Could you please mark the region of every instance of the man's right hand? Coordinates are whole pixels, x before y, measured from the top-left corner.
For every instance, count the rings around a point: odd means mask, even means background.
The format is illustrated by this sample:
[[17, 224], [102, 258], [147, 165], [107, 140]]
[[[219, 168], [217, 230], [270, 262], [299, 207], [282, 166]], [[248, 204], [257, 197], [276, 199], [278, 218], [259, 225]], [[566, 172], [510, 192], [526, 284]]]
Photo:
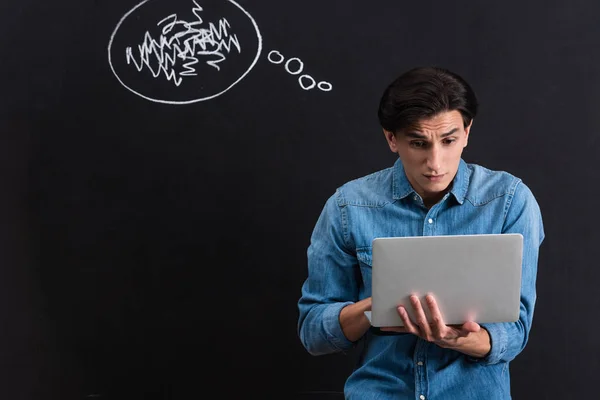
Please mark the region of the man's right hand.
[[349, 341], [354, 342], [358, 341], [369, 329], [371, 325], [369, 320], [364, 313], [366, 311], [371, 311], [372, 302], [372, 298], [368, 297], [356, 303], [347, 306], [342, 309], [339, 316], [340, 324], [343, 332], [345, 336]]

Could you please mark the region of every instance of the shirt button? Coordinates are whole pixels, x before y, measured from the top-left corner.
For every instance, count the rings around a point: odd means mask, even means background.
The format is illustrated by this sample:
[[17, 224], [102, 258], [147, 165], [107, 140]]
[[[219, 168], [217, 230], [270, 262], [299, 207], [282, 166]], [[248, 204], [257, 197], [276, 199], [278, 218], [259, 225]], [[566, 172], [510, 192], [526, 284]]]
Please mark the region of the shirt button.
[[423, 362], [422, 361], [418, 361], [417, 364], [418, 366], [422, 366], [423, 364]]
[[413, 197], [416, 202], [418, 200], [418, 196], [414, 195], [416, 196]]
[[419, 397], [421, 400], [425, 400], [425, 396], [424, 395], [420, 395]]
[[431, 224], [433, 223], [433, 219], [430, 218], [428, 221], [430, 225]]

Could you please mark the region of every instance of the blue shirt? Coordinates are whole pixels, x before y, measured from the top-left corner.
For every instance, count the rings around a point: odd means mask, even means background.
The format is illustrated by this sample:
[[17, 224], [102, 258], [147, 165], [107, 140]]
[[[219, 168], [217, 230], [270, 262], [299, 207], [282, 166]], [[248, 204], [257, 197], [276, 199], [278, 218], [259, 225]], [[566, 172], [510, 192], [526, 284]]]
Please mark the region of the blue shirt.
[[357, 345], [345, 338], [339, 322], [339, 314], [343, 307], [371, 296], [372, 240], [377, 237], [507, 233], [523, 234], [523, 259], [519, 318], [517, 322], [481, 324], [490, 333], [491, 351], [485, 358], [475, 359], [454, 350], [445, 349], [410, 334], [378, 335], [369, 330], [363, 337], [358, 363], [347, 380], [344, 389], [346, 399], [368, 400], [399, 399], [453, 399], [472, 400], [510, 399], [509, 363], [525, 348], [530, 331], [536, 298], [536, 282], [538, 250], [544, 238], [544, 232], [540, 209], [530, 189], [518, 178], [506, 172], [495, 171], [461, 161], [451, 189], [440, 202], [428, 209], [409, 183], [399, 158], [394, 166], [344, 184], [327, 201], [314, 228], [308, 250], [308, 273], [298, 304], [299, 311], [298, 332], [301, 342], [311, 355], [320, 355], [347, 351]]

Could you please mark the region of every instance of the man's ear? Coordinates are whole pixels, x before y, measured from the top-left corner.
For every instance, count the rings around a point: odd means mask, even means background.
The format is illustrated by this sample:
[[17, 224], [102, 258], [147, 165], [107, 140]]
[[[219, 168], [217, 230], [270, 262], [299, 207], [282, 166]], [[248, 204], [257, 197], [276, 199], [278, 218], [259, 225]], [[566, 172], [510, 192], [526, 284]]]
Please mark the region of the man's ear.
[[392, 132], [385, 129], [383, 129], [383, 131], [390, 149], [392, 152], [396, 153], [398, 152], [398, 148], [396, 135]]
[[467, 127], [465, 127], [465, 145], [462, 147], [467, 147], [468, 143], [469, 136], [472, 125], [474, 120], [472, 119]]

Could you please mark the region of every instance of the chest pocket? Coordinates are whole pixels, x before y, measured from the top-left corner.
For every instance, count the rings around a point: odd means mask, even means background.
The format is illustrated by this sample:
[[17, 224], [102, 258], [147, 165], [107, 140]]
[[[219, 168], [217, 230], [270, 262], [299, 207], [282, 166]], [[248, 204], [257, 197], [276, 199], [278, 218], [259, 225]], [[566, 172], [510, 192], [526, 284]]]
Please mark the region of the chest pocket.
[[357, 250], [357, 258], [359, 262], [360, 271], [365, 289], [365, 296], [371, 296], [372, 290], [372, 247], [364, 247]]

